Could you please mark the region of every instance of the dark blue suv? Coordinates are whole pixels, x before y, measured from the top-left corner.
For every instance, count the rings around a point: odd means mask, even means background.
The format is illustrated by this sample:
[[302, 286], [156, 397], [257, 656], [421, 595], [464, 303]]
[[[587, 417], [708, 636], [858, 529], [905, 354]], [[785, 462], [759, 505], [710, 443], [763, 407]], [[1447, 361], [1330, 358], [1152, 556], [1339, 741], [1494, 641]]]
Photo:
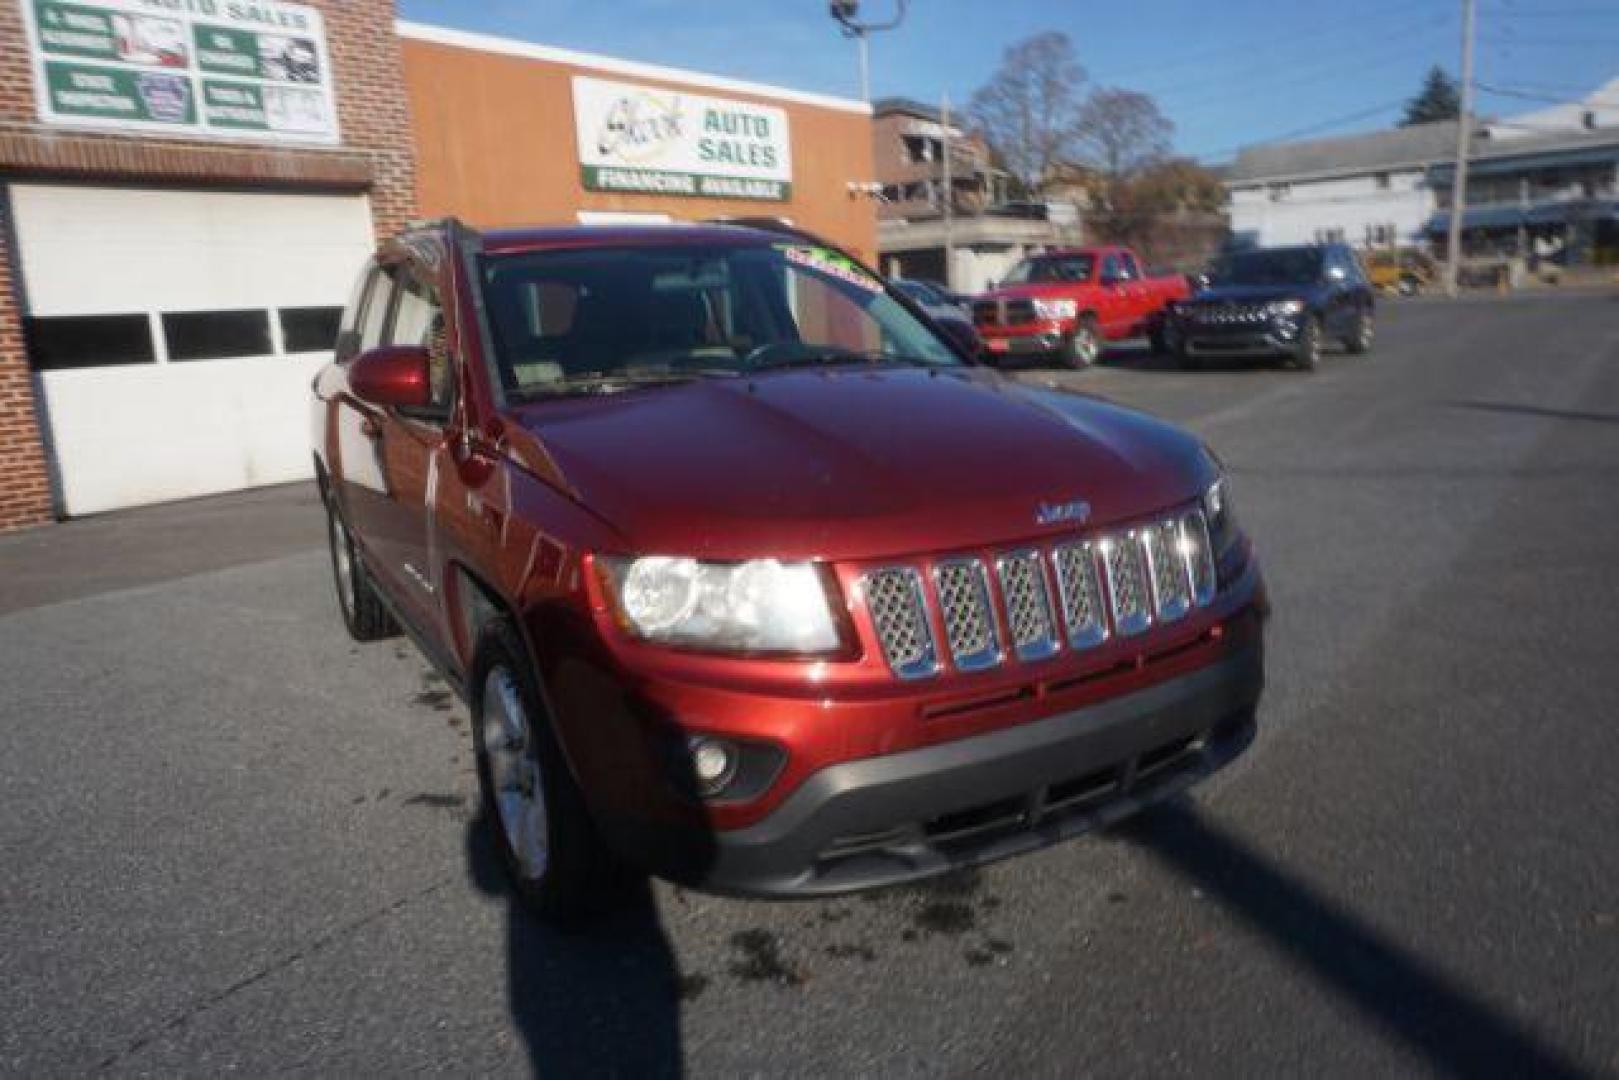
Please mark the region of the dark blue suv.
[[1336, 243], [1251, 250], [1224, 255], [1213, 264], [1203, 287], [1189, 299], [1170, 306], [1164, 333], [1165, 344], [1189, 367], [1201, 358], [1224, 354], [1261, 354], [1281, 357], [1304, 370], [1317, 368], [1325, 341], [1340, 340], [1349, 353], [1363, 353], [1370, 349], [1374, 335], [1374, 292], [1356, 256], [1347, 245]]

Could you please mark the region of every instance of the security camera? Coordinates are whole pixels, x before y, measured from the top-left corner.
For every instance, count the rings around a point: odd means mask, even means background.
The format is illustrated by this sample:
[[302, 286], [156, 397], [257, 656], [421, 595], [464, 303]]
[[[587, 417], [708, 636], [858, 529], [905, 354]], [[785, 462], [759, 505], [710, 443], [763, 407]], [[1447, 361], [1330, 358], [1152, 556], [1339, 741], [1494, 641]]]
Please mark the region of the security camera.
[[829, 9], [832, 18], [840, 22], [848, 22], [853, 20], [858, 16], [859, 0], [830, 0]]

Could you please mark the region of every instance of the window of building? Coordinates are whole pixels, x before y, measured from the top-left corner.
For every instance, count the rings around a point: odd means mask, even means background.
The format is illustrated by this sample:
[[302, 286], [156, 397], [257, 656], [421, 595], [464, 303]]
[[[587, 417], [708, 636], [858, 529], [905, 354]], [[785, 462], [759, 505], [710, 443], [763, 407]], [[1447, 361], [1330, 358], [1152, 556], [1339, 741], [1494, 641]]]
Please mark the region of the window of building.
[[1374, 182], [1377, 190], [1389, 190], [1391, 183], [1391, 178], [1389, 173], [1385, 172], [1379, 172], [1374, 175]]
[[903, 140], [906, 159], [913, 164], [927, 163], [942, 160], [943, 153], [941, 140], [918, 135], [904, 135]]
[[48, 371], [92, 367], [152, 363], [155, 358], [150, 322], [146, 314], [90, 315], [30, 317], [24, 320], [26, 345], [32, 371]]
[[1291, 185], [1288, 183], [1272, 183], [1267, 186], [1268, 195], [1271, 201], [1278, 202], [1286, 198], [1291, 193]]
[[1323, 228], [1315, 230], [1314, 234], [1315, 242], [1319, 244], [1340, 243], [1344, 242], [1344, 230], [1340, 227], [1334, 228]]
[[206, 360], [268, 355], [272, 353], [268, 311], [261, 309], [165, 313], [161, 318], [170, 361]]
[[278, 313], [283, 340], [283, 348], [286, 353], [323, 352], [334, 348], [344, 309], [334, 306], [316, 307], [282, 308]]

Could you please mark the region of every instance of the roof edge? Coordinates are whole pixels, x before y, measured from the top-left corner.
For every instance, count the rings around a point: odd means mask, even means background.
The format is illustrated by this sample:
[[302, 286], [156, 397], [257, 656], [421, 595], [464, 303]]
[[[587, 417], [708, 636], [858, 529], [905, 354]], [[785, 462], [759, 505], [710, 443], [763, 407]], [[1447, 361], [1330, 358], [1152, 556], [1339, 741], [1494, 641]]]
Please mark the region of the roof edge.
[[398, 19], [394, 27], [399, 37], [472, 50], [543, 61], [614, 74], [688, 84], [699, 88], [743, 93], [765, 98], [844, 111], [869, 116], [873, 113], [870, 103], [688, 70], [582, 52], [515, 39]]

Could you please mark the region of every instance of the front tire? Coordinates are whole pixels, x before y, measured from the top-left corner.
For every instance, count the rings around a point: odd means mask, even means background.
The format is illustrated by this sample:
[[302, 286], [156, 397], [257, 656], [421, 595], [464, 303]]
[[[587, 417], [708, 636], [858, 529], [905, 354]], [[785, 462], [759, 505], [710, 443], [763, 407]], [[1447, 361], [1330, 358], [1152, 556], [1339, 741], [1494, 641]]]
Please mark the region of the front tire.
[[1350, 353], [1357, 355], [1365, 354], [1371, 349], [1375, 336], [1375, 325], [1373, 313], [1369, 308], [1364, 308], [1357, 313], [1353, 330], [1344, 340], [1345, 349]]
[[496, 618], [480, 635], [471, 677], [474, 746], [486, 823], [519, 898], [536, 916], [553, 923], [570, 923], [602, 910], [611, 898], [612, 869], [553, 731], [522, 639], [507, 621]]
[[1322, 324], [1317, 316], [1311, 315], [1306, 318], [1299, 331], [1299, 337], [1294, 349], [1291, 359], [1294, 366], [1303, 371], [1314, 371], [1319, 367], [1322, 349]]
[[1094, 317], [1087, 315], [1080, 319], [1073, 333], [1065, 340], [1061, 352], [1061, 357], [1065, 365], [1076, 370], [1086, 369], [1094, 365], [1101, 353], [1101, 337]]
[[346, 628], [355, 640], [365, 642], [383, 639], [398, 634], [399, 627], [378, 594], [376, 584], [360, 557], [353, 540], [334, 502], [328, 496], [327, 505], [329, 544], [338, 603]]

